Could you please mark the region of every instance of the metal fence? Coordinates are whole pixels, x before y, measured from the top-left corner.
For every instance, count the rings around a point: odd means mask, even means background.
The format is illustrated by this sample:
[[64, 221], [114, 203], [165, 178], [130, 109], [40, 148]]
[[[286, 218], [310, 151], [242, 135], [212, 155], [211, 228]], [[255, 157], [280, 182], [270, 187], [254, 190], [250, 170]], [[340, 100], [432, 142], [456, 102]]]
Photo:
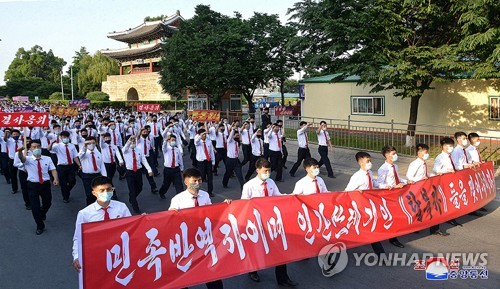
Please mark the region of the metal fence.
[[[493, 160], [496, 166], [500, 164], [500, 137], [490, 136], [496, 133], [500, 136], [500, 131], [482, 128], [457, 127], [421, 124], [416, 125], [416, 129], [410, 132], [410, 136], [408, 136], [408, 124], [404, 123], [372, 121], [353, 120], [350, 116], [346, 119], [331, 119], [303, 116], [296, 117], [284, 116], [271, 116], [271, 119], [274, 123], [278, 118], [284, 121], [285, 136], [289, 139], [296, 139], [296, 132], [301, 121], [305, 121], [313, 124], [308, 133], [309, 141], [313, 142], [317, 142], [317, 138], [316, 131], [321, 121], [325, 121], [334, 146], [348, 148], [370, 151], [380, 152], [382, 148], [387, 145], [391, 145], [397, 148], [399, 154], [406, 155], [416, 155], [415, 144], [422, 143], [427, 144], [430, 148], [430, 157], [436, 157], [441, 151], [440, 140], [444, 137], [453, 137], [454, 132], [461, 131], [467, 133], [476, 132], [481, 136], [479, 149], [483, 160]], [[236, 116], [228, 115], [229, 121], [246, 119], [248, 115]], [[256, 124], [260, 125], [261, 121], [261, 115], [258, 111], [255, 115]]]

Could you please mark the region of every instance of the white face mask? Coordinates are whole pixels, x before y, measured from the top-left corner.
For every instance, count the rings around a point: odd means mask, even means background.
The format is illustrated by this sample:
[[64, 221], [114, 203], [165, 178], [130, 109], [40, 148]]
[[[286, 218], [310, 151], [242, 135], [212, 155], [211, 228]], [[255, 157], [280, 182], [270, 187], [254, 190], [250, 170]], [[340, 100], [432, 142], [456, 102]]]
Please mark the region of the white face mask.
[[136, 147], [136, 145], [135, 144], [131, 144], [130, 147], [131, 149], [135, 149]]
[[476, 141], [478, 142], [475, 142], [474, 146], [478, 147], [480, 145], [480, 141]]
[[429, 154], [427, 153], [423, 155], [423, 160], [428, 160], [429, 156]]
[[395, 162], [398, 160], [398, 155], [396, 154], [392, 156], [392, 161]]
[[366, 163], [365, 168], [367, 170], [371, 170], [372, 166], [372, 164], [373, 163], [370, 162]]
[[453, 147], [448, 147], [447, 151], [450, 155], [453, 151]]
[[265, 181], [265, 180], [269, 179], [270, 175], [271, 174], [261, 174], [260, 177], [261, 179]]
[[175, 147], [176, 146], [176, 142], [175, 141], [171, 141], [173, 142], [170, 142], [171, 147]]
[[107, 202], [111, 200], [113, 193], [114, 192], [105, 192], [101, 193], [98, 193], [98, 200], [102, 202]]
[[95, 144], [90, 144], [86, 147], [91, 151], [93, 151], [95, 148]]
[[318, 176], [320, 173], [320, 169], [318, 168], [313, 169], [311, 170], [311, 174], [314, 176]]
[[467, 146], [468, 142], [465, 138], [463, 141], [462, 139], [462, 146], [465, 146], [463, 147]]

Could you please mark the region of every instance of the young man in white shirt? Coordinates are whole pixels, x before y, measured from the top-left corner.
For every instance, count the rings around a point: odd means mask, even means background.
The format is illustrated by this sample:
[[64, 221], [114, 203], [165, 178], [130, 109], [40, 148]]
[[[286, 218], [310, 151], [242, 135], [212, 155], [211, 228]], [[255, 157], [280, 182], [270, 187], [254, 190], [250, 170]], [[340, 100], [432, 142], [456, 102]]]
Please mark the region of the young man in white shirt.
[[241, 163], [239, 159], [239, 152], [240, 136], [237, 125], [233, 123], [228, 139], [227, 148], [226, 171], [225, 171], [222, 182], [224, 188], [228, 188], [228, 184], [229, 180], [233, 173], [235, 174], [240, 185], [240, 188], [243, 188], [244, 182], [243, 178], [242, 171]]
[[[111, 179], [104, 176], [100, 176], [93, 179], [91, 185], [92, 189], [92, 193], [95, 197], [96, 201], [78, 212], [73, 239], [72, 253], [73, 259], [73, 266], [76, 271], [80, 273], [82, 268], [81, 265], [81, 228], [82, 224], [87, 223], [122, 218], [131, 216], [130, 211], [124, 203], [117, 201], [111, 200], [114, 192], [114, 188]], [[80, 283], [81, 281], [81, 273], [80, 275]]]
[[[256, 163], [256, 168], [257, 176], [246, 183], [243, 187], [241, 199], [250, 199], [258, 197], [265, 197], [280, 196], [282, 195], [275, 183], [270, 177], [271, 171], [271, 164], [268, 160], [261, 158]], [[275, 267], [276, 278], [279, 285], [283, 285], [289, 287], [293, 287], [299, 284], [290, 279], [287, 273], [286, 264]], [[250, 279], [256, 282], [260, 282], [260, 278], [257, 271], [249, 272]]]
[[215, 158], [214, 175], [217, 176], [218, 174], [218, 166], [221, 160], [222, 162], [223, 160], [224, 165], [226, 165], [227, 155], [227, 140], [228, 142], [225, 132], [225, 125], [222, 123], [218, 125], [217, 130], [215, 137], [215, 145], [216, 153]]
[[304, 160], [303, 166], [307, 173], [307, 175], [300, 180], [296, 182], [294, 189], [292, 194], [299, 195], [307, 195], [319, 193], [323, 193], [328, 192], [328, 190], [324, 181], [319, 175], [320, 171], [318, 161], [313, 158], [309, 158]]
[[303, 121], [299, 123], [300, 127], [297, 131], [298, 151], [297, 156], [297, 160], [289, 172], [290, 176], [295, 177], [295, 174], [297, 170], [302, 163], [305, 159], [311, 158], [311, 155], [309, 147], [309, 142], [307, 133], [307, 129], [313, 124], [308, 124], [307, 122]]
[[86, 141], [78, 154], [78, 158], [80, 159], [81, 163], [81, 176], [84, 189], [86, 196], [86, 204], [87, 206], [95, 202], [95, 197], [92, 192], [91, 184], [93, 179], [99, 176], [107, 176], [106, 168], [101, 154], [97, 148], [96, 141], [95, 137], [87, 137]]
[[164, 157], [164, 161], [163, 182], [160, 188], [159, 193], [161, 199], [165, 199], [165, 195], [169, 188], [171, 183], [173, 184], [177, 195], [183, 190], [182, 181], [182, 172], [184, 168], [182, 153], [177, 146], [181, 144], [177, 140], [177, 136], [174, 134], [170, 134], [165, 140], [162, 146], [162, 149]]
[[[428, 160], [429, 156], [429, 147], [425, 144], [417, 144], [416, 148], [417, 154], [417, 159], [410, 163], [407, 172], [407, 179], [411, 181], [416, 182], [427, 179], [430, 175], [426, 161]], [[451, 235], [449, 233], [441, 231], [438, 224], [434, 226], [430, 227], [430, 234], [432, 235], [447, 236]]]
[[215, 156], [213, 147], [211, 142], [207, 136], [207, 133], [205, 129], [200, 129], [197, 133], [194, 138], [194, 143], [196, 151], [197, 168], [199, 169], [202, 175], [202, 180], [207, 182], [208, 186], [208, 192], [211, 198], [213, 195], [213, 168], [215, 164]]
[[[379, 188], [383, 189], [402, 188], [406, 183], [410, 184], [414, 182], [410, 181], [407, 181], [399, 177], [398, 168], [395, 163], [398, 159], [398, 156], [395, 147], [391, 146], [385, 146], [382, 150], [382, 154], [385, 158], [385, 162], [378, 170], [378, 177], [376, 185]], [[388, 240], [393, 245], [400, 248], [404, 248], [404, 245], [395, 237]]]
[[[184, 183], [187, 189], [173, 197], [170, 205], [169, 210], [178, 211], [187, 208], [193, 208], [212, 204], [208, 193], [200, 189], [202, 182], [202, 177], [201, 173], [198, 169], [194, 168], [188, 168], [183, 173], [184, 179]], [[222, 289], [223, 285], [222, 280], [218, 280], [206, 283], [207, 289]], [[224, 201], [228, 204], [231, 204], [231, 200], [227, 199]]]
[[469, 133], [468, 138], [470, 144], [467, 148], [466, 150], [468, 155], [469, 161], [473, 163], [474, 165], [479, 166], [483, 163], [480, 152], [478, 148], [480, 144], [480, 136], [476, 133], [472, 132], [474, 133]]
[[283, 156], [282, 151], [283, 145], [282, 140], [282, 136], [280, 132], [280, 128], [275, 122], [271, 128], [267, 135], [269, 140], [269, 157], [272, 167], [272, 171], [276, 172], [275, 180], [282, 183], [282, 177], [283, 165], [282, 158]]
[[333, 146], [331, 142], [331, 139], [327, 130], [327, 125], [325, 121], [321, 121], [319, 126], [316, 132], [318, 140], [318, 152], [321, 157], [319, 163], [320, 168], [324, 164], [327, 170], [328, 176], [330, 178], [335, 178], [333, 172], [329, 157], [328, 156], [328, 152], [333, 150]]
[[43, 233], [45, 229], [44, 221], [45, 221], [47, 212], [51, 206], [52, 197], [51, 192], [51, 186], [49, 172], [51, 173], [54, 180], [52, 183], [55, 187], [59, 184], [58, 175], [55, 166], [50, 157], [41, 155], [41, 144], [39, 140], [32, 140], [27, 146], [33, 155], [27, 157], [27, 150], [23, 150], [22, 145], [17, 152], [21, 162], [23, 163], [28, 175], [27, 180], [27, 189], [30, 200], [31, 209], [33, 217], [37, 225], [36, 234], [39, 235]]
[[458, 171], [468, 168], [471, 168], [475, 166], [469, 161], [466, 149], [467, 144], [468, 146], [467, 135], [463, 132], [456, 132], [454, 136], [457, 143], [456, 147], [454, 149], [451, 154], [451, 155], [455, 170]]
[[255, 171], [255, 165], [258, 159], [263, 157], [263, 147], [262, 132], [260, 128], [252, 135], [251, 139], [251, 143], [252, 155], [249, 163], [248, 170], [245, 176], [245, 181], [248, 182]]
[[250, 123], [247, 121], [245, 121], [240, 131], [241, 140], [242, 144], [242, 151], [244, 159], [241, 163], [242, 167], [243, 166], [249, 162], [250, 162], [252, 153], [251, 152], [251, 137], [252, 137], [250, 129]]

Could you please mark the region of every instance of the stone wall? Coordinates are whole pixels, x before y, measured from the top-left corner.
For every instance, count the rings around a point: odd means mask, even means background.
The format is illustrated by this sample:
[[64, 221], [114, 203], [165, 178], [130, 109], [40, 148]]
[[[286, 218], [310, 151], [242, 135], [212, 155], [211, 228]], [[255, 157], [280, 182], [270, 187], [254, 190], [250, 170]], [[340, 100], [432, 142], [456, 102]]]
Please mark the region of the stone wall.
[[[111, 101], [141, 100], [170, 100], [171, 98], [169, 94], [162, 92], [162, 88], [159, 82], [160, 80], [160, 75], [156, 72], [151, 73], [136, 74], [122, 75], [111, 75], [107, 76], [107, 80], [102, 83], [102, 91], [109, 95]], [[134, 89], [137, 91], [138, 99], [133, 99]]]

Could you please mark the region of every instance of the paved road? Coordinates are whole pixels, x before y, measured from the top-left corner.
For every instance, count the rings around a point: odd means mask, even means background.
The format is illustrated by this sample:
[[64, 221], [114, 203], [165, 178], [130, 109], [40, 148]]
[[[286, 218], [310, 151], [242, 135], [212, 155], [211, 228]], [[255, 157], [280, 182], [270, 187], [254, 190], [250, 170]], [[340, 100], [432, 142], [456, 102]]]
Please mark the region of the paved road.
[[[421, 288], [425, 286], [444, 288], [500, 288], [500, 208], [500, 198], [498, 198], [487, 206], [488, 214], [480, 218], [467, 216], [460, 218], [465, 227], [452, 228], [448, 225], [443, 225], [452, 235], [448, 237], [439, 237], [429, 236], [423, 232], [400, 237], [406, 248], [400, 249], [383, 242], [387, 252], [411, 253], [416, 252], [444, 253], [459, 252], [488, 252], [489, 280], [466, 280], [426, 281], [424, 271], [415, 271], [410, 267], [382, 267], [354, 266], [353, 253], [372, 253], [371, 247], [365, 246], [349, 250], [350, 260], [346, 269], [341, 273], [330, 278], [323, 277], [315, 257], [288, 265], [289, 275], [300, 284], [297, 288], [311, 289], [330, 288]], [[30, 212], [25, 210], [21, 194], [12, 195], [5, 179], [0, 177], [0, 289], [71, 289], [78, 288], [77, 274], [72, 267], [71, 247], [76, 213], [86, 204], [80, 179], [74, 189], [69, 204], [63, 203], [59, 188], [53, 188], [53, 205], [48, 214], [46, 223], [47, 231], [41, 236], [35, 236], [35, 225]], [[333, 191], [344, 189], [350, 177], [349, 173], [357, 170], [353, 157], [356, 151], [337, 149], [333, 161], [337, 179], [325, 178], [328, 188]], [[251, 282], [246, 275], [237, 276], [224, 280], [225, 288], [278, 288], [275, 281], [273, 268], [260, 271], [262, 281], [258, 283]], [[162, 200], [156, 195], [151, 195], [148, 183], [144, 181], [144, 190], [139, 199], [141, 208], [150, 213], [166, 210], [173, 195], [172, 187], [166, 200]], [[238, 199], [240, 195], [236, 179], [230, 179], [229, 189], [222, 189], [222, 175], [214, 178], [216, 196], [212, 202], [219, 202], [226, 198]], [[285, 172], [285, 182], [277, 184], [282, 192], [291, 192], [295, 182], [304, 174], [300, 169], [294, 180]], [[115, 176], [115, 185], [121, 200], [127, 200], [126, 181], [119, 181]], [[400, 157], [400, 166], [406, 170], [406, 165], [410, 159]], [[378, 167], [383, 161], [374, 153], [374, 167]], [[293, 155], [296, 149], [289, 143], [290, 160], [296, 160]], [[161, 176], [155, 179], [160, 186]], [[185, 158], [185, 164], [191, 163]], [[199, 289], [205, 286], [194, 286]], [[287, 166], [292, 167], [290, 161]]]

